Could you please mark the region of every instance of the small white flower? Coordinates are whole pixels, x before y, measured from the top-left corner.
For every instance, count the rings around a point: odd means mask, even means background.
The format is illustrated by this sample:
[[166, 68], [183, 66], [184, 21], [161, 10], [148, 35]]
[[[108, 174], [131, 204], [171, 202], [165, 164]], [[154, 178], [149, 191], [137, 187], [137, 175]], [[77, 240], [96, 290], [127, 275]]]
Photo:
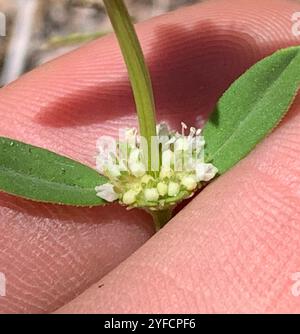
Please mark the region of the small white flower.
[[158, 143], [161, 145], [160, 170], [151, 172], [146, 170], [146, 166], [142, 159], [142, 154], [141, 141], [137, 134], [137, 129], [130, 129], [125, 132], [125, 142], [120, 141], [115, 145], [110, 146], [115, 149], [113, 152], [107, 152], [106, 147], [101, 148], [98, 143], [97, 169], [109, 179], [110, 183], [96, 187], [97, 195], [102, 198], [110, 202], [119, 199], [120, 203], [133, 207], [146, 207], [151, 210], [158, 210], [165, 209], [174, 205], [174, 200], [179, 201], [192, 196], [196, 190], [202, 186], [201, 182], [210, 180], [217, 174], [217, 170], [211, 163], [205, 163], [204, 159], [205, 141], [200, 129], [190, 128], [189, 134], [185, 136], [187, 126], [182, 122], [182, 133], [170, 131], [165, 123], [157, 126]]
[[149, 201], [154, 202], [158, 201], [159, 197], [159, 193], [157, 189], [155, 188], [148, 188], [150, 189], [145, 189], [144, 194], [146, 200]]
[[162, 182], [159, 182], [157, 185], [157, 189], [160, 196], [164, 197], [168, 192], [168, 185]]
[[140, 162], [138, 162], [130, 164], [130, 170], [132, 174], [136, 177], [141, 177], [145, 175], [146, 171], [144, 164]]
[[189, 148], [189, 143], [186, 137], [181, 137], [177, 139], [174, 144], [175, 150], [176, 151], [187, 151]]
[[162, 167], [166, 169], [170, 169], [171, 166], [174, 162], [174, 153], [169, 149], [163, 152], [162, 153]]
[[139, 149], [135, 147], [136, 148], [132, 148], [129, 155], [128, 163], [131, 164], [139, 162], [140, 151]]
[[140, 150], [137, 148], [133, 148], [130, 153], [128, 162], [131, 173], [136, 177], [142, 177], [146, 172], [145, 166], [144, 165], [140, 160]]
[[216, 167], [211, 164], [203, 163], [199, 163], [197, 164], [196, 165], [196, 174], [197, 180], [198, 182], [203, 181], [208, 181], [212, 179], [216, 175], [218, 171]]
[[189, 191], [192, 191], [197, 188], [197, 182], [196, 177], [192, 176], [193, 175], [188, 175], [183, 177], [181, 182], [184, 187]]
[[125, 132], [125, 143], [130, 147], [136, 147], [137, 139], [137, 130], [133, 128], [129, 129], [126, 129]]
[[141, 184], [147, 184], [151, 181], [154, 181], [154, 178], [151, 176], [147, 174], [145, 175], [141, 178]]
[[111, 163], [113, 162], [108, 162], [105, 167], [105, 172], [106, 170], [107, 174], [109, 174], [111, 178], [116, 178], [120, 176], [121, 175], [119, 166], [115, 164]]
[[173, 197], [177, 195], [178, 195], [178, 194], [180, 190], [180, 185], [178, 183], [174, 182], [170, 182], [168, 186], [168, 196]]
[[132, 205], [136, 200], [137, 193], [133, 190], [129, 190], [123, 195], [123, 199], [122, 199], [124, 204], [127, 205]]
[[174, 173], [173, 170], [172, 170], [169, 168], [162, 167], [159, 175], [161, 179], [170, 178], [172, 177]]
[[109, 202], [112, 202], [118, 199], [119, 196], [118, 195], [114, 190], [113, 184], [107, 183], [96, 187], [95, 189], [98, 197], [99, 197]]

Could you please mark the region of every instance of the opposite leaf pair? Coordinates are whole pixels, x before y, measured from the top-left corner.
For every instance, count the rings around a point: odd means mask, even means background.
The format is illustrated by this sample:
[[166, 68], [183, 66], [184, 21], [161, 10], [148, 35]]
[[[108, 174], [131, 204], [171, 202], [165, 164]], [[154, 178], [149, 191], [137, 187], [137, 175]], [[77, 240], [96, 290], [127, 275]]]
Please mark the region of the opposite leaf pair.
[[[205, 162], [213, 164], [218, 170], [220, 175], [232, 167], [249, 153], [281, 120], [290, 107], [300, 87], [300, 47], [292, 47], [279, 51], [257, 63], [236, 81], [232, 85], [221, 98], [202, 132], [205, 140]], [[102, 176], [96, 171], [75, 161], [43, 149], [39, 148], [7, 138], [0, 137], [0, 190], [18, 196], [37, 201], [67, 205], [80, 206], [95, 206], [102, 205], [107, 203], [96, 195], [96, 187], [109, 182], [107, 178]]]

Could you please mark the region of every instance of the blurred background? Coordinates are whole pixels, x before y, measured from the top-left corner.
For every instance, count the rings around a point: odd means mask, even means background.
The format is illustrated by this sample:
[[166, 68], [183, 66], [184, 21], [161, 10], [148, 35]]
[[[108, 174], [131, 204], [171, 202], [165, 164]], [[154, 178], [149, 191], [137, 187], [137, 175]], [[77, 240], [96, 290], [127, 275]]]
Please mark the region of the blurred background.
[[[28, 71], [43, 63], [79, 47], [83, 44], [100, 37], [111, 31], [110, 24], [106, 16], [101, 0], [0, 0], [0, 88], [19, 77], [23, 73]], [[125, 0], [135, 23], [164, 13], [182, 6], [190, 5], [203, 0]]]

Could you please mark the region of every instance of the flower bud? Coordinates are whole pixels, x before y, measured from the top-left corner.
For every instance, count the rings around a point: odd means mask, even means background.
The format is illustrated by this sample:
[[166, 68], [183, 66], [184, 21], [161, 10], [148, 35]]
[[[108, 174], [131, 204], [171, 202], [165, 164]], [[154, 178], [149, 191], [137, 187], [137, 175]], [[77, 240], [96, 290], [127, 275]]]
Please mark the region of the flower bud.
[[172, 197], [176, 196], [179, 192], [180, 188], [179, 184], [174, 182], [170, 182], [168, 186], [168, 194], [171, 198]]
[[148, 188], [150, 189], [145, 189], [144, 194], [146, 200], [151, 202], [155, 202], [158, 201], [159, 197], [159, 194], [157, 189], [155, 188]]
[[160, 179], [169, 178], [173, 175], [173, 170], [165, 168], [162, 168], [159, 175], [160, 177]]
[[160, 181], [157, 185], [157, 188], [159, 195], [163, 197], [164, 196], [168, 193], [168, 187], [165, 183], [161, 182]]
[[132, 174], [136, 177], [141, 177], [145, 174], [146, 170], [144, 164], [140, 162], [138, 162], [130, 164], [130, 170]]
[[195, 177], [193, 176], [185, 176], [183, 177], [181, 182], [184, 187], [189, 191], [193, 191], [197, 186], [197, 182]]
[[123, 202], [125, 205], [129, 205], [133, 204], [136, 200], [136, 192], [132, 190], [128, 190], [130, 191], [125, 192], [123, 196]]

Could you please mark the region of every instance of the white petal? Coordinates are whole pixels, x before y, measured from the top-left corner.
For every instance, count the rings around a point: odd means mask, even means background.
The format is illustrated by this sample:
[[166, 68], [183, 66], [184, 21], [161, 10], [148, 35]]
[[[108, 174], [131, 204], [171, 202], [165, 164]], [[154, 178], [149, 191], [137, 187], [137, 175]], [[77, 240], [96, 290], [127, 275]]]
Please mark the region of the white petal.
[[174, 144], [174, 151], [183, 151], [187, 150], [189, 146], [188, 141], [186, 137], [179, 137]]
[[208, 181], [212, 179], [217, 173], [218, 171], [216, 167], [211, 164], [202, 163], [198, 163], [196, 166], [196, 174], [197, 182], [202, 181]]
[[168, 196], [173, 197], [177, 195], [179, 193], [180, 189], [180, 185], [178, 183], [174, 182], [170, 182], [168, 186]]
[[102, 156], [97, 156], [96, 159], [96, 170], [100, 172], [102, 174], [104, 173], [105, 161], [100, 157]]
[[168, 192], [168, 185], [162, 182], [159, 182], [157, 185], [157, 189], [160, 196], [165, 196]]
[[195, 177], [191, 175], [186, 175], [188, 176], [184, 176], [181, 181], [182, 185], [184, 185], [187, 190], [189, 191], [193, 191], [197, 186], [197, 182]]
[[139, 162], [139, 160], [140, 150], [136, 148], [135, 148], [131, 150], [129, 157], [129, 164], [131, 164]]
[[115, 178], [119, 177], [121, 175], [119, 166], [115, 164], [107, 164], [106, 167], [105, 166], [107, 172], [110, 177]]
[[146, 170], [144, 164], [140, 162], [136, 162], [138, 163], [130, 163], [129, 166], [131, 172], [134, 176], [138, 177], [142, 177], [146, 172]]
[[130, 128], [132, 129], [126, 129], [125, 132], [125, 141], [129, 147], [136, 147], [137, 139], [137, 130], [134, 128]]
[[160, 178], [162, 179], [167, 178], [171, 178], [173, 175], [173, 170], [169, 169], [171, 168], [162, 167], [160, 173]]
[[167, 149], [165, 148], [169, 149], [169, 146], [174, 143], [175, 143], [176, 139], [174, 136], [169, 139], [169, 140], [164, 143], [164, 145], [163, 149]]
[[154, 202], [158, 201], [159, 197], [159, 193], [157, 189], [155, 188], [147, 188], [149, 189], [145, 189], [144, 194], [146, 200], [149, 201]]
[[162, 153], [162, 166], [165, 168], [169, 169], [174, 162], [174, 155], [172, 151], [171, 150], [167, 150], [163, 152]]
[[124, 160], [120, 160], [119, 163], [119, 170], [122, 171], [127, 171], [128, 170], [126, 165], [126, 161]]
[[129, 205], [133, 204], [136, 200], [136, 195], [137, 195], [135, 191], [134, 190], [130, 190], [126, 192], [123, 196], [122, 200], [124, 204]]
[[97, 193], [97, 196], [109, 202], [112, 202], [118, 199], [118, 195], [116, 193], [113, 188], [113, 185], [109, 183], [107, 183], [96, 187], [95, 189]]

